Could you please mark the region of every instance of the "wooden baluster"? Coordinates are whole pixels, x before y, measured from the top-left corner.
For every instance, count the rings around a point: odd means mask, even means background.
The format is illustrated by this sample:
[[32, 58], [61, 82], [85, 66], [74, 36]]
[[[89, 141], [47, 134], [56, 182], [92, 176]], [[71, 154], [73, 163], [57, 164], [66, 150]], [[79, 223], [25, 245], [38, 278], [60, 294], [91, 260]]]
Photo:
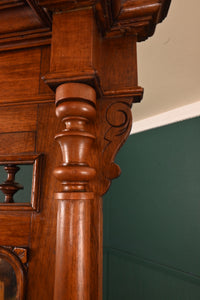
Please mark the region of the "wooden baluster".
[[90, 209], [90, 202], [94, 197], [93, 192], [88, 191], [88, 182], [95, 177], [96, 172], [94, 168], [90, 167], [87, 162], [89, 156], [92, 149], [92, 145], [95, 137], [91, 132], [92, 121], [95, 119], [96, 113], [95, 105], [96, 101], [96, 94], [93, 88], [85, 84], [73, 83], [67, 83], [59, 86], [56, 91], [56, 114], [65, 124], [66, 128], [55, 137], [61, 148], [63, 158], [63, 162], [54, 170], [54, 174], [64, 187], [61, 192], [55, 193], [55, 197], [58, 201], [57, 228], [56, 247], [56, 258], [55, 281], [54, 299], [57, 300], [86, 300], [90, 299]]
[[4, 194], [5, 196], [4, 203], [14, 203], [14, 201], [13, 197], [16, 192], [21, 189], [23, 189], [23, 186], [16, 182], [15, 181], [15, 177], [16, 173], [21, 169], [16, 165], [10, 164], [4, 166], [4, 169], [7, 173], [7, 178], [5, 182], [1, 184], [0, 185], [0, 189]]

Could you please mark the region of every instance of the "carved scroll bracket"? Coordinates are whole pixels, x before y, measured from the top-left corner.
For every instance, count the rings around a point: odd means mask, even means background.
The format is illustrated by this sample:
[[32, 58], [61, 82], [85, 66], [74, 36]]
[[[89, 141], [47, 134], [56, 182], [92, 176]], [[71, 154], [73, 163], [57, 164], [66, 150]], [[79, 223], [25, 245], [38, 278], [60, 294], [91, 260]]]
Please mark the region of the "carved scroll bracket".
[[128, 137], [132, 126], [132, 113], [131, 109], [132, 103], [135, 100], [131, 97], [132, 98], [122, 98], [104, 99], [100, 104], [99, 102], [98, 117], [99, 127], [101, 132], [98, 138], [98, 146], [101, 150], [101, 161], [100, 165], [99, 165], [102, 183], [100, 193], [103, 195], [108, 189], [110, 185], [112, 179], [116, 178], [121, 174], [121, 170], [119, 166], [114, 162], [115, 157], [117, 153]]

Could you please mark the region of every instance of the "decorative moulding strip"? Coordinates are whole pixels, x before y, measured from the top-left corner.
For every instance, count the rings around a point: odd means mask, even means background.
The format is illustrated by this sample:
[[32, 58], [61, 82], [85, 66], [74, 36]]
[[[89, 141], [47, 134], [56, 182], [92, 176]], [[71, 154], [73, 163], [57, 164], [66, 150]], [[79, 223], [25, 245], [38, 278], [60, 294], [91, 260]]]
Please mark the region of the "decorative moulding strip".
[[180, 107], [176, 109], [171, 110], [142, 120], [135, 122], [133, 122], [132, 129], [130, 134], [133, 134], [148, 130], [159, 127], [171, 124], [177, 122], [196, 117], [200, 116], [200, 101], [191, 104]]
[[29, 96], [23, 96], [21, 97], [0, 99], [0, 107], [2, 106], [17, 105], [21, 105], [45, 103], [55, 102], [54, 98], [54, 94], [53, 93], [51, 94], [44, 94], [32, 96], [28, 97]]
[[0, 36], [0, 51], [7, 51], [17, 49], [21, 49], [33, 47], [36, 47], [44, 45], [50, 45], [51, 43], [51, 31], [46, 29], [42, 30], [36, 30], [31, 32], [33, 33], [27, 33], [23, 35], [23, 32], [20, 32], [15, 35], [10, 34], [10, 35], [4, 37]]
[[60, 84], [71, 82], [79, 82], [88, 84], [93, 87], [96, 91], [98, 96], [102, 97], [102, 96], [114, 98], [115, 97], [134, 97], [134, 102], [140, 102], [142, 98], [143, 94], [143, 88], [142, 88], [138, 86], [132, 88], [128, 88], [112, 90], [104, 90], [101, 84], [101, 82], [97, 72], [94, 69], [90, 68], [92, 69], [85, 70], [81, 73], [82, 72], [75, 72], [71, 71], [63, 73], [57, 72], [55, 72], [49, 73], [42, 77], [45, 83], [49, 85], [54, 91]]

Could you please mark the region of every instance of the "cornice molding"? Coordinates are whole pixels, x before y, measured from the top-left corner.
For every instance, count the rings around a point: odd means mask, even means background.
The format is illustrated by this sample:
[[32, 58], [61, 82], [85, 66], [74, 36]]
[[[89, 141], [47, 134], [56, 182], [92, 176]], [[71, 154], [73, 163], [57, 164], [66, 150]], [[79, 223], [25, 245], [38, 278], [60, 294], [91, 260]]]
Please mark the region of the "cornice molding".
[[161, 22], [166, 17], [171, 0], [135, 0], [125, 1], [119, 0], [105, 1], [101, 0], [101, 2], [97, 3], [95, 7], [98, 20], [100, 27], [104, 36], [109, 37], [118, 36], [126, 34], [128, 35], [132, 34], [138, 36], [138, 41], [142, 41], [153, 35], [157, 23]]
[[130, 0], [126, 1], [120, 0], [111, 0], [113, 1], [101, 0], [97, 1], [91, 0], [82, 1], [82, 0], [75, 1], [57, 0], [37, 0], [39, 5], [45, 7], [54, 11], [64, 11], [78, 9], [88, 6], [93, 6], [96, 15], [96, 19], [98, 24], [99, 29], [104, 37], [112, 37], [132, 34], [138, 36], [138, 41], [142, 41], [153, 35], [156, 27], [157, 23], [161, 22], [166, 17], [171, 1], [172, 0]]
[[[105, 38], [127, 35], [136, 35], [138, 41], [144, 40], [154, 33], [156, 25], [166, 17], [171, 0], [128, 0], [130, 1], [114, 0], [110, 1], [104, 0], [94, 1], [96, 0], [79, 0], [75, 2], [71, 0], [70, 1], [64, 0], [2, 0], [0, 4], [0, 18], [6, 16], [10, 17], [12, 15], [20, 16], [14, 23], [13, 20], [8, 20], [8, 24], [12, 21], [13, 23], [13, 30], [11, 33], [9, 28], [0, 32], [0, 51], [44, 45], [51, 43], [51, 26], [52, 22], [50, 9], [55, 12], [62, 11], [66, 11], [83, 8], [88, 6], [93, 7], [99, 30]], [[20, 14], [24, 16], [23, 21], [23, 29], [19, 26], [21, 18]]]

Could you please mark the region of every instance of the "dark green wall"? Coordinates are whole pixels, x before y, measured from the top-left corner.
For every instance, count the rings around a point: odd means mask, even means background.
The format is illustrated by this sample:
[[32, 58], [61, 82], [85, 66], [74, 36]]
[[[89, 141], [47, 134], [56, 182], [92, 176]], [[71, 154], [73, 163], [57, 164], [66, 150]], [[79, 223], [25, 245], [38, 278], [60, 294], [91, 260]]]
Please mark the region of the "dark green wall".
[[119, 153], [116, 160], [122, 170], [122, 176], [113, 182], [110, 190], [104, 198], [104, 300], [157, 300], [193, 300], [200, 299], [200, 117], [129, 136], [128, 140]]

